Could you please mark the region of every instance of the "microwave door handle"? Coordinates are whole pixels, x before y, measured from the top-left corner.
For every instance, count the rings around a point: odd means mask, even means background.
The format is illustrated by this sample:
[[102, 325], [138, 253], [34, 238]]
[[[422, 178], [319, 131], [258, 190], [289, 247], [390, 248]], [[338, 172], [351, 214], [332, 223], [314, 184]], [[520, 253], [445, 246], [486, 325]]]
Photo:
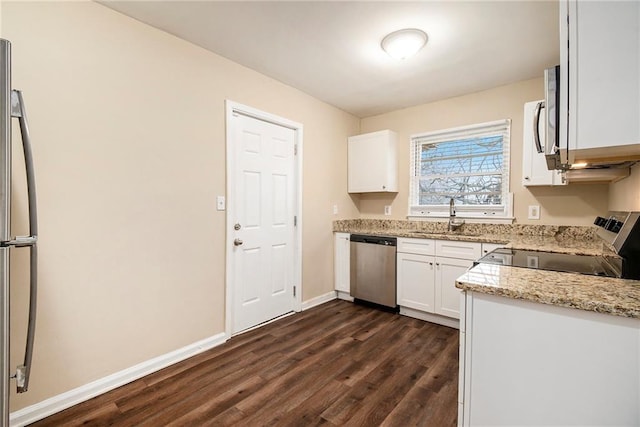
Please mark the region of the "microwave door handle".
[[540, 139], [539, 128], [539, 124], [540, 120], [541, 110], [544, 106], [544, 101], [540, 101], [542, 102], [538, 102], [535, 108], [533, 124], [533, 132], [536, 149], [538, 153], [543, 153], [543, 148]]

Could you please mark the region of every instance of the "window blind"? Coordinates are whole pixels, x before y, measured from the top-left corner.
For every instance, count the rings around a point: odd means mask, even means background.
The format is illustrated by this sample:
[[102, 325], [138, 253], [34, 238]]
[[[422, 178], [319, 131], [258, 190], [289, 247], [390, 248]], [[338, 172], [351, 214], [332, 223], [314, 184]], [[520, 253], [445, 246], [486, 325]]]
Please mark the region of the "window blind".
[[450, 198], [454, 199], [459, 211], [462, 207], [484, 209], [491, 207], [502, 209], [509, 199], [509, 166], [510, 120], [506, 119], [498, 121], [415, 135], [411, 136], [411, 169], [410, 202], [413, 213], [424, 211], [424, 207], [448, 206]]

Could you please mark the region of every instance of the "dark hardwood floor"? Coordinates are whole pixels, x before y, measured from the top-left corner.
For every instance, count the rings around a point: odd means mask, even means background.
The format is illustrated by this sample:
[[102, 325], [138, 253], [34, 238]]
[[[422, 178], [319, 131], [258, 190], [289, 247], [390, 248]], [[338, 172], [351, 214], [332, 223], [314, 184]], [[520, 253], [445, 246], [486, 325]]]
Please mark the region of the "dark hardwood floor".
[[336, 300], [307, 311], [290, 316], [233, 338], [224, 344], [33, 424], [39, 426], [100, 425], [135, 426], [203, 426], [207, 425], [286, 426], [340, 425], [359, 426], [451, 426], [457, 424], [458, 330]]

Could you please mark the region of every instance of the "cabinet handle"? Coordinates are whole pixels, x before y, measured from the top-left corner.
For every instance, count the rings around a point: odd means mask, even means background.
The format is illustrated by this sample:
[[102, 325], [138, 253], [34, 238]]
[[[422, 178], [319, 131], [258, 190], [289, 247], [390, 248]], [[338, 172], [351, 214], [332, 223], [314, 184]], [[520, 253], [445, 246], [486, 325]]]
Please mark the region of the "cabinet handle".
[[429, 265], [432, 266], [433, 266], [433, 262], [429, 262]]
[[436, 266], [440, 266], [440, 263], [436, 263]]
[[530, 177], [526, 176], [523, 178], [526, 180], [530, 180]]
[[386, 189], [386, 186], [384, 185], [383, 184], [382, 189]]

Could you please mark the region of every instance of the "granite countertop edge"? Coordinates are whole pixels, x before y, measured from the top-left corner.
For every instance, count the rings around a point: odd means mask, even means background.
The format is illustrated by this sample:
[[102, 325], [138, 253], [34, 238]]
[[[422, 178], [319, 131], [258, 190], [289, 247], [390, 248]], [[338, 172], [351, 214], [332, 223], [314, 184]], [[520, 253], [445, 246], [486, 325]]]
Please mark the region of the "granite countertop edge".
[[550, 305], [630, 318], [640, 319], [640, 281], [584, 275], [573, 273], [532, 270], [524, 268], [483, 264], [474, 267], [456, 280], [456, 287], [463, 290]]

